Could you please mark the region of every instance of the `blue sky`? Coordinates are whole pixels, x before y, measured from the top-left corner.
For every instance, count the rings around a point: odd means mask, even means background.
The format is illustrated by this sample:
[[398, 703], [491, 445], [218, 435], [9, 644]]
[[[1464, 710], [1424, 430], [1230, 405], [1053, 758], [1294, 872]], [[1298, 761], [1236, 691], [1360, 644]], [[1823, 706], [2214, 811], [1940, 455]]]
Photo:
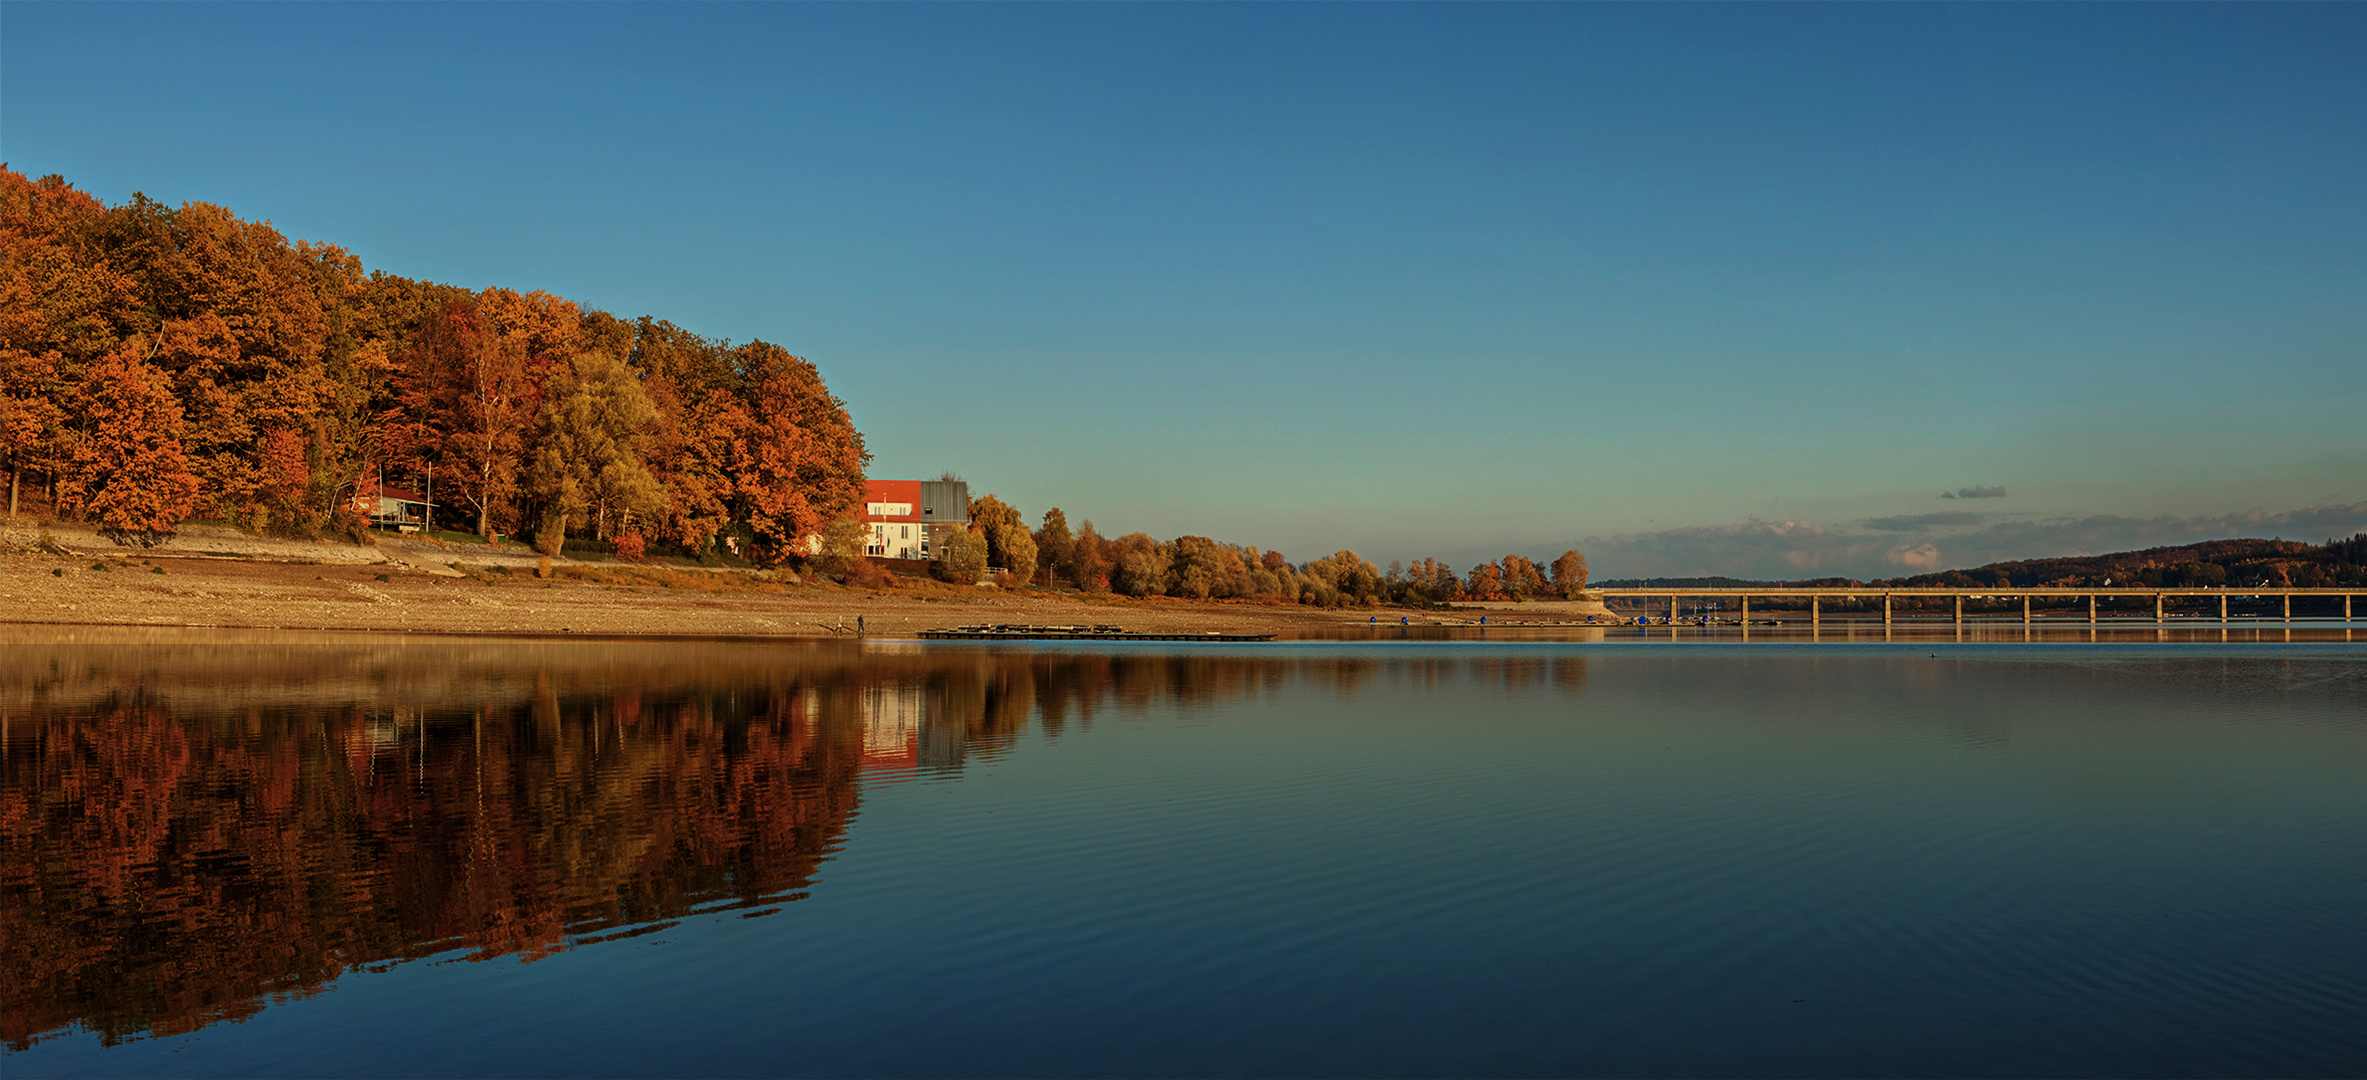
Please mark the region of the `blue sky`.
[[1309, 558], [1346, 546], [1378, 560], [1589, 550], [1600, 573], [1872, 574], [2252, 532], [2321, 541], [2367, 523], [2367, 5], [1670, 5], [55, 5], [0, 5], [0, 157], [27, 174], [58, 173], [104, 199], [211, 200], [408, 277], [549, 291], [630, 317], [649, 313], [709, 335], [772, 340], [814, 360], [867, 434], [877, 476], [931, 476], [950, 467], [1033, 515], [1054, 504], [1109, 531], [1195, 532]]

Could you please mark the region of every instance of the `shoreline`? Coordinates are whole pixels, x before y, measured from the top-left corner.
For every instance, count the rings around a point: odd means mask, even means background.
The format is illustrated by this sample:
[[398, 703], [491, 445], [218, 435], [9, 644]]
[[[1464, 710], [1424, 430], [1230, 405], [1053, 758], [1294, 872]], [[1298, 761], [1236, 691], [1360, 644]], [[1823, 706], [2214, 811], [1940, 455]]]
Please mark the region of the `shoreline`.
[[1420, 626], [1552, 624], [1566, 626], [1590, 613], [1611, 622], [1598, 600], [1494, 603], [1468, 611], [1421, 611], [1397, 608], [1321, 608], [1271, 601], [1134, 598], [1041, 589], [1007, 590], [918, 581], [908, 589], [870, 590], [824, 582], [788, 583], [762, 571], [553, 558], [551, 578], [537, 577], [538, 554], [386, 536], [373, 545], [258, 538], [220, 527], [196, 527], [153, 549], [117, 545], [87, 527], [0, 528], [0, 624], [57, 627], [162, 627], [325, 633], [419, 633], [471, 637], [513, 635], [653, 640], [739, 638], [758, 640], [851, 638], [914, 639], [920, 631], [979, 624], [1118, 624], [1145, 633], [1271, 633], [1291, 637], [1374, 625], [1371, 620]]

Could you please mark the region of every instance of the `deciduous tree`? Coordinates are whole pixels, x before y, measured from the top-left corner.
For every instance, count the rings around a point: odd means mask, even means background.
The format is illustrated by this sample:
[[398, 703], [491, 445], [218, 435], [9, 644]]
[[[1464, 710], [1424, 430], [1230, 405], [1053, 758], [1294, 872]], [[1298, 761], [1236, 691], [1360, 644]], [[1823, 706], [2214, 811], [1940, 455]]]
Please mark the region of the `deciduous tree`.
[[1035, 533], [1039, 570], [1043, 583], [1048, 586], [1058, 585], [1058, 579], [1067, 574], [1075, 541], [1062, 510], [1054, 506], [1044, 514], [1042, 526]]
[[842, 403], [828, 392], [813, 365], [775, 345], [758, 341], [734, 351], [745, 410], [739, 415], [717, 418], [729, 424], [725, 466], [736, 508], [775, 560], [806, 553], [807, 542], [831, 517], [855, 515], [861, 504], [869, 455]]
[[1079, 527], [1073, 541], [1065, 571], [1080, 590], [1088, 592], [1105, 592], [1109, 590], [1112, 561], [1105, 552], [1106, 542], [1098, 533], [1090, 520], [1086, 520]]
[[1508, 555], [1499, 560], [1502, 571], [1504, 591], [1513, 598], [1526, 599], [1544, 595], [1547, 589], [1547, 583], [1543, 573], [1534, 561], [1520, 555]]
[[1137, 532], [1125, 535], [1111, 542], [1114, 567], [1111, 574], [1111, 588], [1122, 594], [1132, 596], [1158, 595], [1165, 591], [1173, 550], [1165, 547], [1144, 533]]
[[136, 338], [90, 367], [80, 394], [82, 413], [69, 468], [61, 484], [61, 495], [68, 508], [107, 529], [140, 536], [171, 533], [192, 508], [200, 483], [190, 468], [180, 440], [184, 421], [167, 378], [137, 354], [145, 343]]
[[618, 357], [602, 352], [585, 352], [558, 369], [546, 384], [533, 468], [534, 494], [569, 528], [588, 528], [596, 538], [606, 539], [615, 527], [630, 527], [665, 510], [665, 494], [641, 461], [656, 414], [634, 373]]
[[480, 321], [475, 297], [450, 296], [423, 325], [411, 345], [400, 382], [401, 420], [395, 445], [402, 457], [421, 469], [433, 469], [440, 481], [439, 494], [473, 511], [480, 535], [490, 535], [498, 529], [515, 532], [521, 464], [541, 395], [523, 353], [489, 337]]
[[990, 494], [973, 501], [970, 510], [971, 522], [988, 544], [989, 565], [1002, 568], [1025, 582], [1033, 579], [1038, 553], [1033, 535], [1026, 527], [1023, 515], [1016, 509]]
[[1565, 552], [1552, 563], [1552, 582], [1565, 598], [1576, 598], [1586, 587], [1588, 572], [1586, 559], [1579, 551], [1572, 549]]
[[942, 540], [935, 568], [944, 579], [953, 583], [967, 585], [977, 584], [983, 579], [988, 565], [986, 544], [983, 538], [967, 529], [955, 528], [946, 531]]

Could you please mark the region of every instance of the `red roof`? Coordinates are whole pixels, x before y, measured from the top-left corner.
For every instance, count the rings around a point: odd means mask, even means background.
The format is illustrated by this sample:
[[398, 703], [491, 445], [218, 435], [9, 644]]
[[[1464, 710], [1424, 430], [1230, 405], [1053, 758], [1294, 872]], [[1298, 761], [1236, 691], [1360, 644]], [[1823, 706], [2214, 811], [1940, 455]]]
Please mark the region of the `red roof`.
[[[921, 520], [922, 482], [915, 480], [875, 480], [866, 480], [865, 510], [862, 520], [869, 522], [916, 522]], [[873, 507], [902, 507], [903, 513], [873, 513]]]

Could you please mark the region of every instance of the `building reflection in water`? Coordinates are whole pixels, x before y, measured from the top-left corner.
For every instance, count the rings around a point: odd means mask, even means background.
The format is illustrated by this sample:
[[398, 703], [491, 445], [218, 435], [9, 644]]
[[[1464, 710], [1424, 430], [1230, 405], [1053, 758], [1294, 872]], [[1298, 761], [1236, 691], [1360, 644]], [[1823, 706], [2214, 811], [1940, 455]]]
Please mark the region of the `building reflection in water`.
[[14, 1049], [81, 1026], [108, 1040], [181, 1033], [316, 991], [345, 972], [434, 955], [534, 959], [569, 947], [660, 931], [682, 916], [719, 910], [766, 915], [811, 889], [859, 805], [859, 785], [956, 776], [969, 761], [1009, 754], [1032, 721], [1047, 738], [1088, 729], [1097, 716], [1254, 698], [1297, 686], [1350, 695], [1379, 682], [1417, 691], [1453, 679], [1578, 691], [1586, 674], [1581, 657], [1475, 657], [863, 648], [843, 644], [290, 644], [263, 634], [248, 642], [207, 644], [12, 644], [0, 662], [0, 828], [8, 854], [0, 884], [0, 1036]]

